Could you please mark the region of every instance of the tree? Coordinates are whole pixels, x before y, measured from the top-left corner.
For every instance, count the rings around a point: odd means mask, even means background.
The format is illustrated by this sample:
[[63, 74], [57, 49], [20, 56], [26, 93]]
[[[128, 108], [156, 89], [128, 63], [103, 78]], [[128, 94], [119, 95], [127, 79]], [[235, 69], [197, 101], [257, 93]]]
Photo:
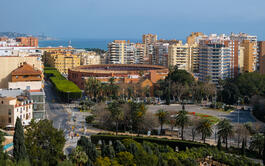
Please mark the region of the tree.
[[83, 151], [82, 147], [78, 146], [77, 146], [70, 155], [70, 159], [74, 162], [72, 163], [75, 163], [80, 166], [85, 165], [83, 164], [87, 163], [88, 159], [88, 157], [84, 151]]
[[201, 119], [196, 129], [197, 131], [198, 132], [202, 134], [202, 139], [205, 144], [206, 137], [207, 137], [211, 136], [213, 132], [212, 128], [212, 124], [210, 120], [206, 119], [202, 119], [202, 121]]
[[240, 92], [236, 84], [232, 83], [233, 82], [229, 82], [225, 84], [221, 93], [222, 97], [222, 101], [225, 103], [229, 105], [231, 105], [235, 103], [237, 103], [238, 99], [240, 96]]
[[116, 102], [118, 101], [114, 101], [110, 103], [109, 102], [107, 109], [111, 114], [111, 119], [115, 122], [116, 130], [116, 135], [118, 134], [118, 130], [119, 120], [120, 122], [123, 118], [123, 113], [120, 107], [120, 103]]
[[94, 121], [95, 117], [94, 115], [90, 115], [86, 117], [85, 120], [87, 124], [90, 124]]
[[119, 163], [124, 166], [136, 166], [134, 163], [134, 157], [131, 153], [127, 152], [122, 152], [118, 153], [116, 158]]
[[65, 160], [61, 162], [59, 162], [57, 166], [74, 166], [74, 164], [69, 160]]
[[88, 162], [95, 162], [97, 157], [98, 157], [98, 153], [94, 144], [91, 143], [89, 139], [84, 136], [80, 136], [82, 137], [78, 140], [77, 145], [78, 146], [82, 147], [82, 148], [87, 155], [88, 157]]
[[107, 157], [102, 158], [104, 157], [98, 157], [100, 158], [97, 158], [95, 163], [94, 166], [111, 166], [111, 162], [109, 158]]
[[199, 123], [199, 118], [197, 117], [192, 118], [190, 121], [189, 119], [189, 124], [191, 127], [191, 129], [192, 141], [196, 140], [195, 139], [195, 137], [197, 133], [196, 129]]
[[85, 83], [85, 92], [89, 97], [91, 99], [95, 101], [97, 101], [102, 94], [103, 87], [100, 81], [95, 78], [91, 77], [87, 79]]
[[110, 99], [116, 99], [118, 94], [119, 86], [115, 84], [115, 78], [113, 77], [112, 76], [109, 80], [109, 82], [108, 86], [110, 94], [108, 95], [112, 98]]
[[183, 85], [182, 83], [176, 82], [177, 83], [173, 82], [171, 86], [172, 91], [171, 89], [171, 91], [173, 96], [176, 96], [178, 100], [178, 102], [181, 102], [183, 96], [188, 90], [188, 85], [186, 84]]
[[23, 127], [21, 121], [19, 117], [17, 117], [15, 127], [15, 132], [13, 138], [14, 147], [13, 154], [15, 160], [17, 161], [21, 160], [25, 160], [27, 157], [26, 146], [25, 148], [24, 132]]
[[176, 118], [173, 116], [176, 116], [172, 113], [170, 113], [169, 118], [169, 120], [167, 122], [170, 127], [171, 133], [171, 137], [173, 134], [173, 130], [176, 125]]
[[130, 102], [130, 105], [131, 123], [132, 128], [136, 130], [139, 136], [140, 130], [144, 122], [144, 117], [146, 113], [147, 108], [146, 107], [144, 104], [145, 103], [142, 103]]
[[52, 121], [47, 120], [45, 119], [46, 120], [41, 120], [38, 122], [32, 121], [29, 126], [27, 126], [25, 134], [25, 144], [28, 154], [30, 160], [33, 165], [45, 165], [45, 163], [49, 165], [57, 165], [59, 158], [60, 160], [63, 156], [63, 149], [65, 142], [65, 140], [64, 135], [62, 130], [57, 130], [57, 129], [53, 127]]
[[116, 154], [121, 152], [126, 151], [126, 147], [120, 142], [122, 141], [116, 140], [114, 143], [114, 147], [113, 145]]
[[101, 147], [101, 156], [103, 157], [107, 157], [111, 158], [111, 159], [115, 157], [115, 153], [114, 148], [110, 145], [105, 145], [105, 143], [103, 143]]
[[224, 139], [226, 144], [226, 150], [228, 147], [228, 137], [233, 135], [233, 127], [230, 122], [229, 120], [225, 119], [224, 119], [217, 124], [218, 130], [217, 135], [218, 133], [218, 136]]
[[184, 128], [188, 123], [189, 119], [187, 115], [187, 111], [183, 110], [182, 110], [180, 111], [179, 111], [177, 116], [176, 117], [176, 125], [181, 127], [181, 137], [183, 141], [184, 139]]
[[257, 133], [256, 135], [255, 133], [254, 137], [253, 135], [251, 139], [249, 148], [254, 151], [258, 151], [258, 154], [261, 155], [264, 147], [263, 143], [264, 145], [264, 135], [262, 134]]
[[220, 136], [218, 136], [218, 140], [217, 147], [220, 152], [222, 145], [221, 144], [221, 140]]
[[160, 132], [161, 136], [163, 132], [163, 126], [167, 121], [169, 117], [169, 115], [168, 111], [162, 110], [164, 109], [159, 109], [156, 114], [156, 117], [157, 115], [161, 128]]

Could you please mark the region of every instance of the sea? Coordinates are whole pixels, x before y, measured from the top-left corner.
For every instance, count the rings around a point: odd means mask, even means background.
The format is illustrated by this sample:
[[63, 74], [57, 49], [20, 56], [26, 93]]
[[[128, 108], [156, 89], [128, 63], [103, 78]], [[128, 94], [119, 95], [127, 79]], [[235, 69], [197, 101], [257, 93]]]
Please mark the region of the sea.
[[[66, 47], [70, 45], [74, 48], [97, 48], [105, 50], [107, 50], [107, 44], [113, 41], [118, 39], [59, 39], [57, 40], [40, 40], [39, 43], [39, 47], [49, 47], [49, 46], [53, 47], [57, 47], [62, 46]], [[140, 42], [141, 42], [141, 39], [125, 39], [135, 43]]]

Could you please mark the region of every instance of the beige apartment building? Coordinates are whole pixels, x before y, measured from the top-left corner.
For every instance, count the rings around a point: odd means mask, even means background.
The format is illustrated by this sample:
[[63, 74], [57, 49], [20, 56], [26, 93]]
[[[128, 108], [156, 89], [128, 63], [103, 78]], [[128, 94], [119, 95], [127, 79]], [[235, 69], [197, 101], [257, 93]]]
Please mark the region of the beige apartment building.
[[155, 34], [144, 34], [142, 37], [142, 43], [145, 44], [152, 44], [157, 42], [157, 35]]
[[187, 38], [187, 42], [186, 40], [187, 44], [192, 45], [196, 43], [197, 43], [196, 38], [202, 36], [203, 36], [205, 35], [201, 32], [192, 32]]
[[179, 42], [179, 43], [171, 45], [168, 48], [168, 66], [175, 66], [177, 65], [179, 69], [186, 70], [190, 72], [194, 72], [198, 71], [199, 67], [199, 46], [196, 44], [190, 45], [186, 43], [187, 44], [182, 44], [182, 42]]
[[1, 95], [0, 100], [0, 126], [3, 127], [15, 127], [15, 125], [17, 117], [18, 117], [21, 119], [22, 125], [28, 125], [32, 119], [33, 109], [33, 101], [26, 99], [28, 98], [20, 97], [17, 98], [13, 97], [2, 97]]
[[246, 72], [252, 72], [256, 70], [256, 66], [257, 58], [256, 54], [257, 48], [256, 50], [257, 44], [258, 43], [248, 40], [243, 40], [243, 42], [241, 44], [242, 47], [244, 47], [244, 65], [243, 70]]
[[43, 71], [43, 64], [40, 56], [4, 56], [0, 56], [0, 88], [8, 88], [8, 82], [10, 82], [12, 77], [11, 73], [25, 62], [29, 64], [35, 68], [41, 71]]
[[55, 67], [60, 73], [64, 74], [68, 74], [68, 69], [74, 68], [75, 67], [80, 66], [80, 57], [76, 54], [71, 53], [73, 52], [66, 50], [62, 50], [64, 51], [58, 50], [60, 51], [52, 51], [50, 52], [46, 51], [45, 54], [45, 63], [51, 67]]

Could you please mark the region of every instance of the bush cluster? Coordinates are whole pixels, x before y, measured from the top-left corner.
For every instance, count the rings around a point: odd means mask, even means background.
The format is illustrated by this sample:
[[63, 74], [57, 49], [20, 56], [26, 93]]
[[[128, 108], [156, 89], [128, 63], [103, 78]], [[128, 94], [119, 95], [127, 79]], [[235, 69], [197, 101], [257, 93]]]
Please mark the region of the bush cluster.
[[82, 92], [79, 87], [72, 82], [68, 80], [64, 77], [54, 68], [49, 67], [45, 67], [44, 71], [45, 75], [45, 77], [51, 81], [62, 101], [69, 102], [72, 100], [76, 100], [81, 98]]
[[177, 146], [179, 150], [186, 150], [186, 148], [201, 147], [206, 147], [209, 145], [196, 142], [184, 140], [177, 140], [162, 138], [164, 139], [159, 138], [149, 137], [140, 137], [130, 136], [122, 135], [124, 136], [118, 135], [120, 136], [110, 135], [99, 134], [97, 135], [92, 135], [91, 137], [91, 141], [95, 144], [96, 144], [100, 141], [103, 142], [107, 142], [111, 141], [112, 142], [118, 140], [128, 139], [132, 139], [136, 141], [141, 143], [145, 141], [148, 142], [155, 143], [161, 145], [167, 145], [172, 148], [175, 149], [176, 149]]

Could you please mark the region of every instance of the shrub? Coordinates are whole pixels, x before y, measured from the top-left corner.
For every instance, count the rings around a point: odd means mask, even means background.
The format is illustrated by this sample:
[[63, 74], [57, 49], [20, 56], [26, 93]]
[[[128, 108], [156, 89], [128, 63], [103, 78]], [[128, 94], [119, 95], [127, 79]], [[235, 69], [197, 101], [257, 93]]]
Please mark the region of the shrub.
[[86, 117], [85, 120], [87, 124], [91, 124], [94, 120], [95, 119], [95, 115], [90, 115]]
[[132, 139], [140, 143], [143, 143], [144, 141], [154, 143], [161, 145], [167, 145], [173, 149], [175, 149], [177, 146], [179, 150], [185, 150], [186, 148], [199, 147], [204, 147], [208, 146], [208, 144], [204, 144], [191, 141], [167, 139], [166, 138], [160, 139], [162, 138], [146, 137], [140, 137], [120, 135], [118, 136], [110, 135], [106, 135], [100, 134], [98, 135], [92, 135], [91, 137], [91, 141], [95, 144], [97, 144], [99, 140], [106, 142], [112, 141], [113, 142], [117, 140]]
[[55, 88], [57, 92], [57, 93], [64, 102], [69, 102], [72, 100], [76, 100], [81, 98], [82, 92], [79, 87], [72, 82], [68, 80], [64, 77], [54, 68], [46, 67], [44, 70], [45, 75], [46, 79], [49, 79]]

